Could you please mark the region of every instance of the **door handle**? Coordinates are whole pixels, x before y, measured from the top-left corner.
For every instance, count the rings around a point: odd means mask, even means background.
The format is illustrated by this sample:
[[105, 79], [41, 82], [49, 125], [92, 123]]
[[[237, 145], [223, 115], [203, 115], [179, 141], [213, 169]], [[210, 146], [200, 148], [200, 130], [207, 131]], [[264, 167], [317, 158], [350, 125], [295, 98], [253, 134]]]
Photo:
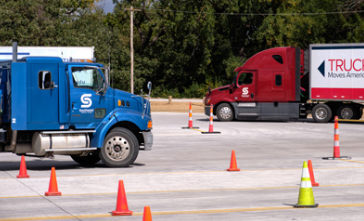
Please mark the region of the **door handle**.
[[58, 86], [57, 84], [56, 86], [54, 81], [52, 81], [51, 88], [52, 89], [59, 87]]
[[254, 98], [254, 93], [251, 93], [251, 98]]

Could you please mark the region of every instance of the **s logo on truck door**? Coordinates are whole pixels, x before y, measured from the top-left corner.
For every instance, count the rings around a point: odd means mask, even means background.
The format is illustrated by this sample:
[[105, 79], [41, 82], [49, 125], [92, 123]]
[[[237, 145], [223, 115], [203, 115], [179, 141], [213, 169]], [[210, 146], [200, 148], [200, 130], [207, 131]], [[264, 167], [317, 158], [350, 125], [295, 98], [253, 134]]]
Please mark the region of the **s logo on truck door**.
[[242, 91], [242, 95], [240, 96], [244, 97], [248, 97], [249, 95], [248, 96], [249, 90], [248, 92], [248, 87], [243, 87]]
[[81, 108], [88, 108], [92, 105], [92, 101], [90, 97], [93, 95], [89, 94], [83, 94], [81, 97], [81, 101], [83, 105], [81, 105]]

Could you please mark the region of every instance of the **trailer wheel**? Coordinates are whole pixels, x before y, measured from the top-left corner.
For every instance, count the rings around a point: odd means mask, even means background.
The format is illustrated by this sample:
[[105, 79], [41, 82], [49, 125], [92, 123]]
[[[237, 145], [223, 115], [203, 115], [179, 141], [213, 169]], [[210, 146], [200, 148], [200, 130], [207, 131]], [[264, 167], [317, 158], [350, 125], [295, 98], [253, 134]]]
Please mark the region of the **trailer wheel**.
[[318, 104], [314, 106], [312, 110], [312, 116], [315, 121], [320, 123], [324, 123], [328, 122], [331, 118], [332, 116], [332, 112], [329, 106], [325, 104]]
[[109, 167], [126, 167], [133, 163], [136, 159], [138, 155], [139, 151], [139, 144], [134, 134], [129, 130], [125, 128], [115, 128], [106, 136], [104, 142], [103, 146], [100, 151], [100, 157], [104, 164]]
[[359, 115], [356, 108], [354, 106], [348, 105], [344, 105], [340, 106], [337, 112], [338, 118], [341, 119], [356, 119], [360, 118], [357, 116]]
[[100, 161], [100, 158], [98, 152], [95, 152], [91, 153], [86, 156], [81, 156], [71, 155], [71, 158], [76, 162], [83, 166], [92, 166]]
[[219, 104], [216, 110], [216, 114], [217, 116], [220, 121], [230, 121], [234, 119], [234, 113], [232, 108], [229, 104], [225, 103]]

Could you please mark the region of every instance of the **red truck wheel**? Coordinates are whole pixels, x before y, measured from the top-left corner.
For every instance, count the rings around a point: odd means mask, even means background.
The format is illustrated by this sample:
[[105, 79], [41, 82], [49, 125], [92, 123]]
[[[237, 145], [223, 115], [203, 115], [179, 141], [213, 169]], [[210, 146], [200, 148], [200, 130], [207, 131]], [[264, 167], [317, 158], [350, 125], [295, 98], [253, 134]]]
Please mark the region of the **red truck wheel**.
[[219, 120], [222, 121], [230, 121], [234, 119], [234, 112], [232, 108], [229, 104], [225, 103], [219, 104], [216, 110], [216, 114]]

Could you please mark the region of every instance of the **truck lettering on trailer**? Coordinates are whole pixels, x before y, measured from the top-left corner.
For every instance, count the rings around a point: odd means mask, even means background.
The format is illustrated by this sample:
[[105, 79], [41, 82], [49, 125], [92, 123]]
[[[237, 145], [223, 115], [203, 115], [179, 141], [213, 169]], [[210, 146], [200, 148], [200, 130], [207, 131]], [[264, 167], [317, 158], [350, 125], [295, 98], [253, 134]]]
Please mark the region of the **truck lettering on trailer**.
[[328, 59], [328, 60], [330, 63], [331, 71], [334, 71], [334, 67], [335, 67], [335, 71], [353, 71], [351, 70], [358, 71], [363, 71], [364, 69], [364, 59], [360, 59], [359, 58], [355, 59], [350, 59], [350, 63], [348, 60], [344, 59]]
[[349, 73], [351, 72], [345, 73], [339, 73], [329, 72], [328, 75], [329, 78], [364, 78], [364, 74], [363, 72], [359, 73]]
[[90, 94], [83, 94], [81, 97], [81, 102], [84, 104], [80, 106], [82, 107], [80, 108], [88, 108], [92, 105], [92, 101], [90, 97], [93, 95]]
[[[364, 78], [364, 74], [363, 72], [357, 73], [360, 71], [364, 71], [364, 59], [360, 59], [356, 58], [358, 59], [328, 59], [329, 65], [328, 78]], [[324, 78], [325, 76], [325, 59], [318, 68], [318, 69]]]
[[345, 78], [345, 74], [343, 73], [337, 73], [329, 72], [328, 75], [329, 78]]
[[[364, 59], [361, 59], [357, 58], [355, 59], [350, 59], [350, 61], [345, 59], [328, 59], [328, 60], [330, 63], [331, 71], [352, 71], [352, 70], [357, 71], [363, 71], [364, 69]], [[335, 66], [335, 70], [334, 69]]]

